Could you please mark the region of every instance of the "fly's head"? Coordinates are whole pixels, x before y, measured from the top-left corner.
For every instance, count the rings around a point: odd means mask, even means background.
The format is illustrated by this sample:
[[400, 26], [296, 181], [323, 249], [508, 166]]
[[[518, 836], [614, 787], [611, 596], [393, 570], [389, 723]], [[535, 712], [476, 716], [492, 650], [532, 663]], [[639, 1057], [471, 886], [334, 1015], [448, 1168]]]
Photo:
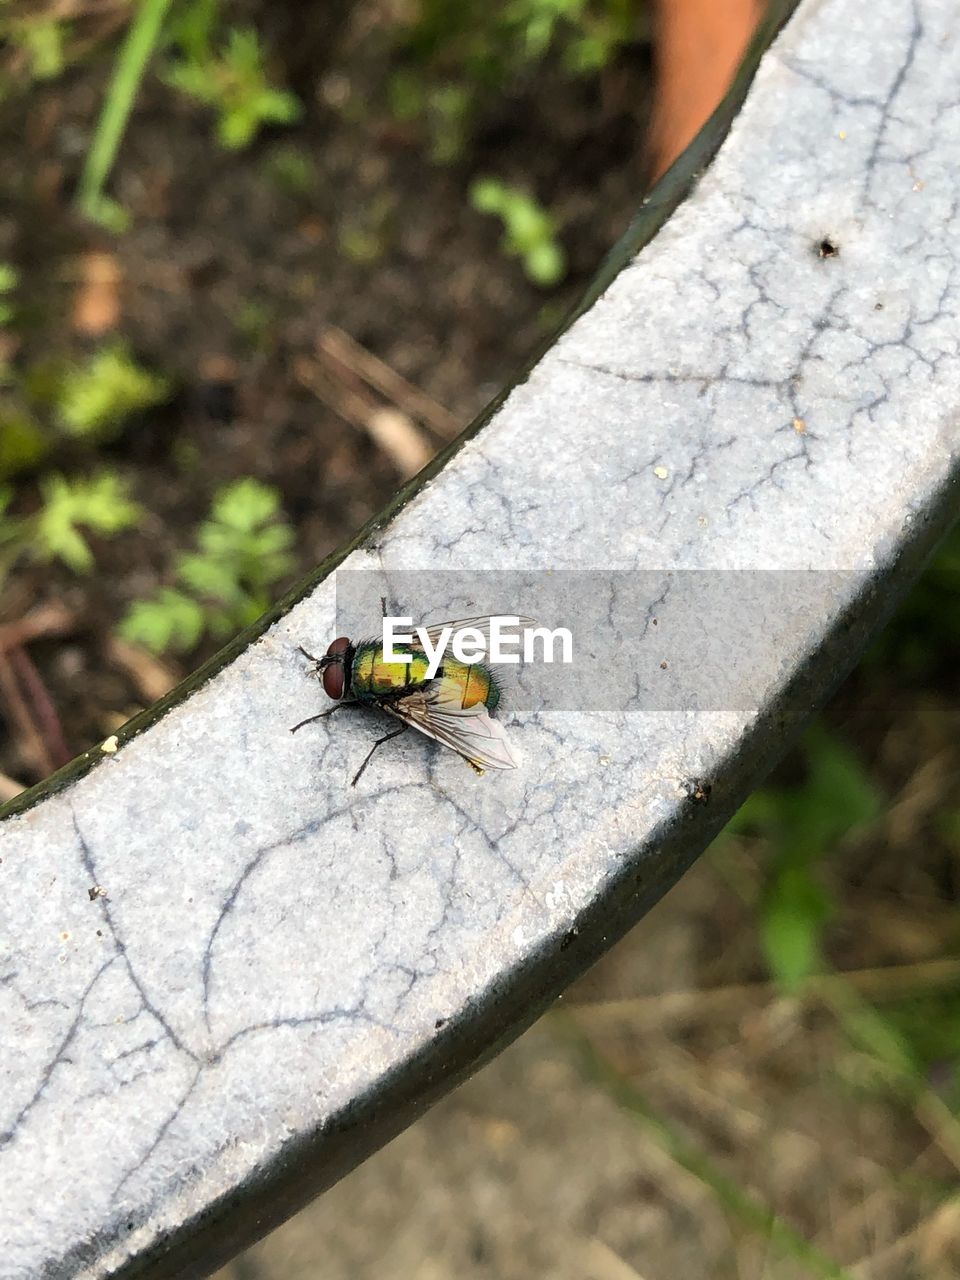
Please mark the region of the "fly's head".
[[349, 687], [354, 649], [352, 642], [346, 637], [339, 637], [332, 642], [323, 656], [317, 659], [301, 647], [301, 653], [315, 663], [315, 668], [327, 696], [336, 701], [341, 700]]

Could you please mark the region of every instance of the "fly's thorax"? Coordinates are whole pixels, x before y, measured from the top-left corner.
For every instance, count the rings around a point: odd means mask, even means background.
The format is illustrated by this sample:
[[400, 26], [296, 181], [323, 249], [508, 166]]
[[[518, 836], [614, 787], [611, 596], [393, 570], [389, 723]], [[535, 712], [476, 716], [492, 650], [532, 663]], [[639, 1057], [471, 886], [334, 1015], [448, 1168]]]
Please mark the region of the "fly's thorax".
[[456, 696], [464, 710], [478, 704], [483, 704], [490, 711], [494, 711], [500, 700], [500, 690], [497, 680], [489, 667], [482, 662], [467, 664], [461, 662], [449, 655], [445, 655], [442, 662], [441, 673], [438, 678], [444, 687]]
[[367, 641], [357, 645], [353, 658], [351, 677], [351, 693], [359, 700], [375, 700], [382, 697], [401, 694], [406, 688], [412, 690], [426, 683], [429, 663], [424, 653], [409, 646], [394, 644], [394, 652], [411, 654], [410, 662], [385, 662], [382, 644], [378, 641]]

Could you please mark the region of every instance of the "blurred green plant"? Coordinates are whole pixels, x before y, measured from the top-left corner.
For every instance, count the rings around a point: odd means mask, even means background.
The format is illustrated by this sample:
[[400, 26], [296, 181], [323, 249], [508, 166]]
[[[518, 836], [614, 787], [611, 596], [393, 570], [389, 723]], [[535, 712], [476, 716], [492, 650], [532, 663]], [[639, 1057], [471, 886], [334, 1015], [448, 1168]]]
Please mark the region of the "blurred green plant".
[[220, 0], [180, 0], [174, 8], [166, 25], [165, 36], [190, 62], [201, 63], [211, 58], [214, 37], [220, 18]]
[[859, 830], [880, 815], [882, 798], [855, 755], [818, 723], [806, 735], [802, 745], [807, 771], [805, 782], [795, 789], [764, 788], [750, 797], [727, 826], [726, 835], [759, 834], [773, 847], [761, 904], [760, 933], [769, 969], [785, 991], [794, 992], [823, 966], [822, 934], [836, 904], [822, 882], [819, 868], [824, 857], [839, 840]]
[[130, 500], [125, 482], [113, 472], [103, 471], [93, 476], [70, 479], [58, 474], [46, 475], [40, 482], [42, 504], [38, 512], [28, 516], [9, 515], [9, 507], [14, 495], [11, 486], [0, 487], [0, 582], [15, 561], [22, 557], [42, 562], [58, 560], [77, 573], [88, 573], [94, 566], [94, 554], [80, 528], [102, 536], [110, 537], [136, 524], [142, 514], [140, 506]]
[[180, 557], [175, 574], [178, 587], [163, 587], [152, 599], [135, 602], [119, 627], [123, 638], [157, 653], [191, 650], [205, 634], [221, 640], [258, 618], [270, 604], [269, 588], [293, 569], [293, 532], [282, 516], [278, 492], [250, 477], [235, 482], [218, 492], [213, 502], [210, 516], [200, 527], [196, 535], [197, 550]]
[[53, 79], [60, 75], [65, 65], [65, 46], [70, 30], [69, 25], [49, 16], [36, 21], [25, 21], [19, 24], [18, 32], [20, 45], [29, 54], [32, 75], [39, 80]]
[[120, 50], [78, 186], [77, 205], [83, 215], [116, 234], [129, 228], [129, 213], [104, 191], [148, 64], [161, 42], [172, 44], [179, 54], [166, 71], [166, 82], [218, 111], [218, 138], [225, 147], [238, 150], [250, 144], [265, 123], [293, 123], [302, 109], [297, 97], [268, 83], [259, 37], [253, 28], [229, 29], [220, 48], [214, 46], [214, 35], [219, 19], [219, 0], [182, 0], [166, 23], [171, 0], [140, 0]]
[[40, 482], [43, 504], [35, 519], [32, 555], [42, 561], [60, 560], [75, 572], [87, 572], [95, 566], [93, 553], [79, 530], [81, 526], [92, 532], [109, 537], [135, 525], [142, 515], [141, 508], [129, 498], [125, 482], [113, 472], [104, 471], [90, 478], [69, 479], [57, 474], [46, 475]]
[[553, 60], [567, 76], [595, 75], [613, 60], [620, 48], [649, 34], [645, 22], [648, 6], [643, 0], [511, 0], [507, 3], [491, 5], [480, 0], [421, 0], [399, 24], [398, 53], [404, 65], [395, 72], [388, 85], [389, 104], [396, 120], [407, 123], [423, 119], [428, 133], [431, 158], [437, 163], [450, 164], [460, 159], [466, 150], [475, 119], [485, 99], [514, 90], [547, 59]]
[[472, 184], [469, 195], [471, 206], [479, 212], [499, 217], [506, 230], [501, 246], [506, 255], [520, 258], [526, 275], [533, 283], [546, 288], [557, 284], [563, 279], [567, 268], [564, 252], [556, 238], [556, 223], [552, 216], [529, 195], [494, 178], [479, 178]]
[[0, 326], [9, 325], [14, 318], [15, 312], [13, 305], [9, 300], [9, 296], [16, 288], [19, 282], [19, 275], [15, 268], [9, 263], [0, 261]]
[[50, 436], [42, 426], [22, 404], [15, 395], [8, 396], [0, 391], [0, 481], [33, 468], [45, 458], [53, 445]]
[[167, 400], [173, 387], [169, 379], [140, 365], [123, 342], [111, 342], [81, 362], [69, 363], [57, 358], [37, 361], [25, 369], [0, 368], [0, 481], [37, 467], [65, 437], [94, 449], [117, 438], [136, 415]]
[[[0, 0], [0, 42], [18, 54], [23, 78], [28, 81], [53, 79], [61, 74], [67, 62], [66, 49], [71, 33], [71, 26], [55, 12], [46, 11], [41, 5], [9, 4], [4, 0]], [[4, 83], [0, 88], [0, 98], [9, 86]]]
[[114, 71], [78, 184], [76, 204], [83, 215], [117, 234], [129, 226], [129, 216], [120, 204], [105, 193], [104, 188], [113, 164], [147, 64], [156, 47], [171, 0], [141, 0], [117, 57]]
[[215, 109], [218, 114], [217, 136], [224, 147], [235, 151], [247, 147], [265, 124], [291, 124], [301, 115], [301, 104], [295, 95], [270, 84], [267, 78], [263, 53], [257, 32], [253, 28], [233, 29], [227, 32], [226, 43], [217, 51], [208, 46], [209, 35], [193, 44], [181, 44], [183, 56], [166, 70], [165, 78], [170, 85]]
[[68, 367], [61, 376], [56, 394], [56, 412], [59, 423], [67, 434], [100, 443], [116, 436], [132, 416], [165, 401], [171, 393], [171, 384], [168, 379], [139, 365], [123, 342], [114, 342], [95, 353], [84, 364]]
[[602, 3], [594, 3], [590, 0], [513, 0], [506, 8], [506, 18], [521, 33], [526, 54], [529, 59], [542, 59], [555, 42], [561, 42], [563, 64], [570, 72], [586, 74], [602, 69], [613, 57], [618, 47], [629, 42], [635, 35], [638, 6], [630, 0], [606, 0]]
[[[841, 973], [832, 973], [824, 955], [823, 931], [835, 908], [834, 898], [821, 881], [823, 856], [879, 818], [884, 801], [857, 758], [819, 723], [806, 736], [802, 748], [807, 765], [805, 782], [793, 789], [765, 787], [750, 798], [727, 827], [724, 835], [759, 836], [766, 847], [761, 864], [765, 882], [759, 901], [759, 930], [768, 965], [780, 987], [790, 995], [801, 989], [832, 1012], [847, 1041], [837, 1060], [838, 1075], [855, 1089], [881, 1092], [908, 1105], [937, 1143], [957, 1157], [960, 1150], [960, 989], [932, 976], [930, 990], [885, 1002], [882, 1011], [860, 994], [855, 985]], [[947, 808], [939, 821], [940, 832], [949, 845], [960, 833], [955, 809]]]
[[491, 5], [480, 0], [421, 0], [409, 19], [401, 25], [401, 47], [410, 59], [429, 69], [446, 72], [451, 80], [501, 88], [507, 80], [556, 51], [567, 71], [578, 74], [596, 70], [611, 60], [617, 49], [647, 34], [646, 15], [648, 6], [640, 0], [509, 0], [507, 4]]

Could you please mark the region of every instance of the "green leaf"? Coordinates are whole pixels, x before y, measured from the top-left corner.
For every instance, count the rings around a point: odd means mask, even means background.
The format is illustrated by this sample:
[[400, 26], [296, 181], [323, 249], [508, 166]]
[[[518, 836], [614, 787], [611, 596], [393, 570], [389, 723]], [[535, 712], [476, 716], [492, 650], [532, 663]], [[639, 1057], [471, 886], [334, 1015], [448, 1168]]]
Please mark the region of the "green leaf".
[[230, 637], [238, 630], [240, 625], [236, 619], [237, 610], [208, 606], [205, 611], [205, 619], [207, 630], [214, 639], [221, 641]]
[[43, 21], [24, 21], [18, 24], [13, 33], [16, 42], [30, 56], [32, 75], [39, 80], [55, 79], [64, 69], [64, 38], [69, 32], [68, 25], [51, 18]]
[[472, 207], [479, 212], [487, 214], [499, 214], [504, 207], [506, 189], [503, 183], [494, 178], [479, 178], [472, 183], [469, 192], [469, 200]]
[[16, 308], [2, 296], [11, 292], [16, 288], [19, 282], [19, 276], [15, 268], [9, 263], [0, 261], [0, 327], [10, 324], [16, 316]]
[[215, 103], [217, 99], [217, 91], [213, 80], [203, 65], [186, 62], [172, 64], [167, 70], [164, 76], [165, 81], [172, 87], [205, 103]]
[[559, 283], [566, 274], [566, 261], [562, 249], [552, 241], [537, 245], [524, 257], [525, 272], [531, 280], [542, 287], [550, 287]]
[[246, 105], [223, 110], [218, 127], [218, 139], [225, 148], [232, 150], [242, 150], [252, 142], [257, 133], [259, 122], [258, 117]]
[[205, 619], [203, 608], [187, 595], [170, 588], [162, 588], [152, 600], [134, 602], [119, 628], [121, 636], [130, 643], [140, 645], [157, 654], [172, 651], [189, 651], [197, 645], [204, 631]]
[[725, 829], [728, 836], [756, 832], [772, 843], [772, 858], [761, 910], [761, 935], [769, 967], [782, 986], [791, 992], [820, 967], [823, 931], [834, 907], [830, 896], [817, 879], [817, 865], [837, 841], [876, 818], [882, 809], [882, 797], [854, 753], [818, 723], [807, 734], [802, 745], [809, 769], [803, 785], [790, 789], [764, 789], [752, 795]]
[[821, 886], [815, 882], [807, 866], [784, 867], [768, 890], [761, 921], [761, 934], [769, 966], [774, 976], [786, 991], [795, 992], [803, 982], [820, 968], [822, 929], [832, 913], [832, 902]]
[[883, 799], [854, 753], [817, 723], [808, 732], [802, 745], [808, 766], [806, 781], [794, 790], [765, 788], [751, 795], [725, 829], [728, 836], [757, 831], [780, 843], [783, 849], [815, 857], [837, 839], [875, 819], [882, 811]]
[[481, 178], [472, 183], [469, 193], [470, 204], [480, 212], [498, 216], [504, 225], [505, 233], [502, 247], [507, 256], [521, 257], [528, 279], [542, 287], [550, 287], [563, 279], [567, 269], [566, 258], [556, 238], [555, 220], [532, 197], [493, 178]]
[[82, 366], [68, 369], [63, 376], [58, 393], [58, 417], [64, 429], [73, 436], [101, 440], [117, 433], [132, 415], [162, 402], [168, 398], [171, 388], [168, 380], [139, 366], [123, 343], [115, 343], [98, 352]]
[[880, 794], [854, 753], [821, 726], [816, 724], [806, 735], [804, 747], [809, 769], [809, 777], [802, 794], [801, 816], [821, 844], [828, 844], [875, 819], [881, 811], [882, 802]]
[[263, 62], [263, 56], [257, 32], [253, 28], [232, 29], [228, 32], [226, 44], [219, 54], [212, 54], [207, 48], [208, 26], [202, 40], [192, 38], [181, 46], [188, 58], [169, 67], [165, 78], [169, 84], [218, 111], [217, 135], [219, 140], [226, 149], [237, 150], [245, 148], [253, 141], [264, 123], [286, 124], [298, 119], [303, 109], [296, 95], [269, 84]]
[[107, 537], [135, 524], [141, 515], [141, 509], [128, 499], [125, 485], [117, 475], [104, 471], [92, 479], [69, 480], [58, 474], [48, 475], [40, 482], [44, 503], [36, 518], [33, 551], [34, 557], [41, 560], [59, 559], [77, 572], [88, 572], [94, 565], [94, 556], [79, 530], [80, 525]]
[[255, 555], [259, 558], [269, 558], [289, 550], [295, 541], [293, 532], [287, 525], [277, 524], [272, 524], [256, 532], [252, 548]]
[[546, 213], [529, 199], [517, 193], [512, 193], [510, 200], [504, 210], [505, 221], [512, 250], [517, 253], [524, 253], [549, 240], [553, 234], [552, 222]]
[[209, 596], [224, 602], [229, 602], [237, 597], [239, 590], [234, 565], [227, 561], [194, 553], [182, 557], [177, 568], [177, 578], [197, 596]]
[[292, 567], [293, 532], [281, 522], [280, 497], [275, 490], [250, 477], [221, 488], [213, 500], [210, 517], [197, 529], [197, 550], [179, 557], [175, 575], [183, 590], [165, 589], [154, 600], [136, 604], [124, 622], [123, 635], [157, 651], [194, 648], [204, 633], [221, 640], [260, 616], [269, 603], [268, 588]]
[[201, 62], [209, 58], [212, 37], [218, 16], [219, 0], [188, 0], [176, 6], [167, 25], [167, 34], [170, 40], [179, 47], [190, 62]]
[[250, 477], [232, 483], [217, 494], [212, 505], [212, 516], [214, 521], [242, 532], [249, 532], [274, 517], [280, 509], [280, 499], [277, 491]]
[[781, 793], [766, 788], [755, 792], [746, 800], [724, 829], [724, 835], [735, 836], [758, 832], [769, 834], [776, 831], [782, 821], [783, 811], [783, 802]]

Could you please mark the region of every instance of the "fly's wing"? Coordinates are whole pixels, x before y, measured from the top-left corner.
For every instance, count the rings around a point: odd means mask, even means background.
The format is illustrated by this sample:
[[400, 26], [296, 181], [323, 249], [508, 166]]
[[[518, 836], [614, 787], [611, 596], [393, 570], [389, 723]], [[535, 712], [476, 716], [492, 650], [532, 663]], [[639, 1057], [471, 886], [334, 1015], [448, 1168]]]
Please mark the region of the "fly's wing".
[[[455, 632], [464, 628], [472, 628], [480, 632], [484, 637], [485, 641], [489, 643], [492, 618], [489, 614], [435, 624], [423, 628], [429, 639], [431, 645], [435, 646], [445, 628], [450, 628]], [[536, 621], [528, 617], [520, 616], [515, 630], [520, 630], [537, 625]], [[415, 638], [413, 647], [420, 647]]]
[[457, 698], [442, 697], [440, 690], [428, 686], [404, 698], [382, 704], [382, 709], [429, 737], [453, 749], [480, 772], [487, 768], [500, 770], [516, 768], [519, 762], [508, 740], [503, 725], [491, 717], [483, 704], [478, 703], [466, 709], [462, 708]]

